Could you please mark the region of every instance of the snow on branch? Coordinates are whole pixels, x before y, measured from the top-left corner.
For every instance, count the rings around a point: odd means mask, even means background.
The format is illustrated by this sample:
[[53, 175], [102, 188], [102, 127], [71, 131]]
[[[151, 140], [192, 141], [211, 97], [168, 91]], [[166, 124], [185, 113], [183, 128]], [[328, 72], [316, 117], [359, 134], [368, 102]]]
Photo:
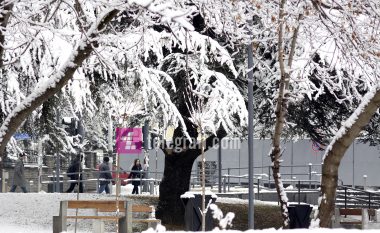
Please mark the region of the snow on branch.
[[[0, 128], [0, 152], [3, 152], [7, 143], [12, 135], [31, 112], [39, 106], [47, 99], [55, 94], [72, 78], [74, 73], [86, 58], [88, 58], [93, 50], [93, 43], [96, 43], [97, 31], [102, 30], [112, 19], [118, 12], [118, 10], [110, 9], [102, 14], [77, 44], [76, 49], [73, 50], [70, 56], [65, 63], [63, 63], [57, 71], [44, 83], [36, 87], [32, 93], [23, 100], [7, 117]], [[88, 42], [90, 38], [92, 42]]]
[[128, 0], [129, 5], [130, 4], [135, 4], [145, 8], [151, 12], [159, 15], [162, 17], [161, 20], [162, 23], [175, 22], [179, 24], [181, 26], [191, 31], [195, 29], [194, 28], [191, 23], [188, 22], [187, 16], [191, 15], [194, 11], [194, 9], [192, 8], [186, 11], [177, 9], [173, 7], [174, 3], [171, 3], [167, 1], [163, 1], [141, 0]]
[[326, 148], [323, 160], [327, 157], [335, 144], [348, 133], [350, 133], [351, 129], [352, 128], [354, 124], [356, 124], [361, 114], [362, 114], [366, 111], [366, 107], [372, 102], [374, 97], [379, 94], [380, 88], [380, 84], [375, 85], [377, 86], [372, 87], [370, 91], [363, 97], [361, 102], [352, 115], [344, 122], [343, 122], [341, 127], [335, 135], [333, 139], [331, 141], [328, 147]]

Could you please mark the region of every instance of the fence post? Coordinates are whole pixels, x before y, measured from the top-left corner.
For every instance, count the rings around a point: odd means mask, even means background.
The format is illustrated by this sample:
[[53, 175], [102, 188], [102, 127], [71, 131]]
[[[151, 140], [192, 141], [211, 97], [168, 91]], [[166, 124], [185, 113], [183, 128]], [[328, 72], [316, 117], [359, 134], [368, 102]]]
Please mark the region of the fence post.
[[4, 169], [1, 170], [2, 174], [1, 178], [2, 176], [1, 183], [1, 190], [4, 194], [7, 190], [7, 186], [5, 185], [6, 183], [5, 184], [6, 177], [5, 179], [6, 174], [4, 173], [6, 173]]
[[142, 175], [143, 177], [144, 173], [140, 171], [139, 173], [140, 175], [140, 188], [139, 193], [141, 194], [144, 192], [142, 191], [146, 191], [143, 189], [145, 182], [144, 180], [144, 185], [142, 181]]
[[268, 166], [268, 175], [269, 173], [268, 178], [268, 187], [270, 190], [271, 186], [271, 166]]
[[309, 189], [311, 189], [311, 185], [312, 173], [312, 163], [307, 164], [309, 165]]
[[155, 184], [153, 180], [150, 180], [149, 183], [150, 188], [149, 186], [150, 194], [150, 195], [154, 195], [155, 193]]
[[33, 180], [30, 180], [29, 183], [29, 192], [33, 192], [32, 189], [34, 184]]
[[[99, 169], [96, 175], [97, 177], [97, 183], [96, 192], [99, 193], [99, 189], [100, 183], [99, 178], [101, 174], [101, 172]], [[112, 181], [111, 182], [112, 184]]]
[[260, 177], [256, 180], [258, 180], [257, 189], [257, 197], [259, 200], [260, 196], [260, 181], [261, 177]]
[[223, 193], [226, 193], [226, 178], [227, 177], [223, 176]]
[[363, 175], [363, 190], [367, 190], [367, 175]]
[[300, 199], [301, 191], [300, 193], [301, 186], [301, 182], [299, 179], [298, 184], [298, 204], [300, 204]]
[[369, 194], [368, 205], [368, 209], [372, 208], [371, 207], [371, 194], [369, 191], [368, 196]]
[[347, 209], [347, 187], [344, 187], [345, 193], [345, 203], [344, 201], [345, 205], [345, 209]]
[[61, 192], [60, 187], [60, 154], [58, 153], [56, 153], [56, 170], [55, 175], [56, 175], [55, 179], [56, 183], [55, 182], [56, 186], [55, 191], [56, 192], [60, 193]]
[[230, 168], [228, 168], [228, 192], [230, 192]]

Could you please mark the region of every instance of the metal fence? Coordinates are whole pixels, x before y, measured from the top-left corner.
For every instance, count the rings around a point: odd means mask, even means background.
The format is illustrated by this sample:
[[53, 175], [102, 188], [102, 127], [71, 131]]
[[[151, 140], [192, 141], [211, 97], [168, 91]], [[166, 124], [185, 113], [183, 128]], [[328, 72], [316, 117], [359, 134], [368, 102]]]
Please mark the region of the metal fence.
[[[103, 171], [93, 170], [95, 171], [81, 172], [69, 173], [63, 172], [57, 175], [54, 170], [52, 174], [48, 173], [41, 175], [41, 184], [51, 185], [53, 192], [63, 192], [61, 185], [63, 184], [78, 183], [91, 183], [95, 184], [96, 190], [97, 192], [99, 187], [100, 181], [111, 181], [114, 185], [117, 181], [117, 178], [109, 179], [105, 179], [99, 178], [100, 174], [110, 172], [108, 171]], [[161, 179], [149, 178], [148, 174], [153, 177], [155, 172], [137, 171], [133, 171], [137, 173], [141, 173], [140, 178], [119, 177], [120, 182], [127, 184], [133, 181], [140, 181], [140, 190], [148, 192], [151, 194], [157, 194], [154, 187], [160, 184]], [[77, 175], [83, 177], [76, 180], [69, 179], [68, 175]], [[119, 170], [121, 175], [126, 170]], [[113, 169], [112, 173], [117, 173], [117, 171]], [[87, 177], [94, 177], [92, 178], [85, 178]], [[147, 188], [143, 187], [146, 185]]]
[[354, 188], [347, 186], [338, 186], [336, 196], [336, 206], [342, 208], [358, 208], [379, 209], [380, 207], [380, 193], [359, 189]]

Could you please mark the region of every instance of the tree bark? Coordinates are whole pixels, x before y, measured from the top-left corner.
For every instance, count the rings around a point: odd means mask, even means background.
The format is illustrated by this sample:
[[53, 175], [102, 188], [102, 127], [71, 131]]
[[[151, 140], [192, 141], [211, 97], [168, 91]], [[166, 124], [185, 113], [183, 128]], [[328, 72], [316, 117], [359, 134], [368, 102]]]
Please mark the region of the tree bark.
[[3, 65], [3, 57], [4, 51], [5, 35], [2, 33], [5, 31], [8, 24], [9, 18], [12, 11], [13, 6], [13, 2], [12, 4], [11, 0], [9, 4], [5, 3], [7, 1], [3, 0], [0, 0], [0, 8], [2, 12], [1, 11], [0, 18], [0, 61], [0, 69], [2, 69]]
[[164, 173], [159, 189], [160, 189], [159, 202], [157, 209], [157, 217], [161, 220], [163, 224], [184, 225], [184, 208], [180, 196], [189, 190], [191, 173], [193, 164], [195, 160], [199, 155], [199, 154], [192, 150], [189, 151], [180, 153], [165, 154], [165, 164]]
[[330, 227], [331, 223], [331, 219], [334, 212], [335, 204], [335, 198], [338, 179], [338, 171], [340, 163], [346, 151], [365, 126], [366, 126], [380, 106], [380, 86], [378, 86], [376, 92], [368, 93], [364, 99], [364, 100], [357, 109], [340, 129], [337, 134], [336, 138], [334, 138], [327, 149], [324, 161], [322, 167], [321, 194], [321, 203], [319, 203], [319, 209], [317, 218], [321, 221], [319, 223], [320, 227]]
[[284, 36], [285, 4], [287, 0], [281, 0], [279, 8], [279, 21], [278, 44], [278, 56], [281, 74], [280, 78], [277, 101], [275, 111], [276, 120], [275, 124], [274, 133], [272, 139], [272, 148], [270, 155], [272, 166], [273, 176], [281, 208], [281, 211], [284, 222], [284, 226], [287, 226], [289, 221], [288, 215], [287, 202], [288, 202], [281, 178], [280, 172], [281, 142], [281, 135], [284, 127], [288, 105], [289, 92], [289, 85], [291, 73], [290, 69], [291, 69], [294, 57], [295, 51], [300, 25], [303, 15], [304, 14], [298, 14], [298, 24], [293, 33], [288, 56], [287, 70], [285, 67], [285, 55], [283, 46]]
[[45, 101], [53, 96], [61, 90], [73, 76], [78, 67], [82, 65], [83, 61], [89, 57], [93, 50], [93, 48], [97, 46], [96, 40], [91, 40], [90, 44], [88, 39], [93, 39], [97, 36], [97, 32], [102, 30], [116, 15], [120, 11], [116, 10], [112, 10], [103, 16], [103, 18], [97, 22], [97, 25], [94, 25], [94, 30], [87, 35], [82, 37], [82, 40], [78, 47], [73, 52], [69, 62], [73, 62], [70, 65], [64, 66], [57, 72], [56, 76], [51, 80], [55, 80], [43, 89], [42, 88], [34, 90], [26, 99], [10, 113], [3, 123], [0, 129], [0, 155], [4, 157], [4, 152], [7, 144], [11, 137], [16, 131], [27, 117], [38, 107]]
[[[5, 37], [4, 33], [8, 24], [10, 15], [13, 8], [13, 3], [6, 4], [4, 0], [0, 0], [0, 7], [1, 11], [0, 18], [0, 75], [4, 75], [3, 70], [3, 59], [4, 49]], [[0, 151], [0, 186], [2, 183], [3, 177], [3, 163], [2, 154]], [[0, 113], [0, 120], [2, 120], [2, 118]], [[4, 190], [1, 191], [4, 192]]]
[[[180, 198], [180, 196], [189, 190], [190, 186], [190, 181], [193, 164], [196, 159], [202, 152], [202, 147], [199, 143], [195, 149], [190, 149], [176, 153], [173, 150], [169, 149], [163, 145], [162, 149], [165, 155], [165, 162], [163, 178], [160, 184], [159, 197], [159, 202], [157, 208], [156, 216], [161, 220], [163, 224], [184, 225], [184, 207]], [[227, 134], [224, 129], [220, 128], [217, 132], [217, 135], [208, 136], [203, 143], [205, 152], [206, 151], [220, 142]], [[191, 130], [195, 128], [187, 128]]]
[[[274, 133], [272, 139], [272, 148], [270, 154], [272, 165], [272, 171], [279, 202], [280, 202], [282, 218], [283, 218], [284, 226], [288, 226], [288, 221], [287, 200], [280, 174], [280, 168], [281, 146], [280, 144], [281, 136], [285, 121], [285, 117], [287, 109], [287, 96], [286, 92], [288, 87], [290, 76], [285, 70], [284, 53], [283, 47], [284, 33], [284, 18], [285, 14], [284, 9], [286, 0], [281, 0], [280, 4], [279, 15], [279, 22], [278, 45], [278, 57], [280, 66], [280, 70], [281, 74], [278, 92], [278, 96], [275, 111], [276, 120], [275, 124]], [[291, 59], [290, 61], [289, 61], [291, 66]]]

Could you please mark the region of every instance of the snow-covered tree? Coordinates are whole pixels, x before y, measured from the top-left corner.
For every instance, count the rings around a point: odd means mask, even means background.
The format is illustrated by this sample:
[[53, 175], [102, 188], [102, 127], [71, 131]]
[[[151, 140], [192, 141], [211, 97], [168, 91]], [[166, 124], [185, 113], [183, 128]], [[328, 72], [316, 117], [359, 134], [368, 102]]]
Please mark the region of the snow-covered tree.
[[[150, 19], [150, 23], [161, 20], [171, 26], [175, 24], [192, 29], [186, 18], [189, 13], [167, 4], [163, 1], [146, 1], [142, 2], [134, 1], [110, 1], [106, 3], [95, 1], [80, 2], [76, 1], [55, 2], [49, 3], [37, 0], [35, 1], [12, 1], [2, 2], [1, 35], [1, 72], [2, 84], [8, 81], [15, 84], [24, 83], [20, 80], [26, 77], [32, 81], [29, 92], [20, 93], [18, 85], [8, 85], [8, 89], [2, 89], [2, 124], [0, 128], [0, 153], [3, 160], [6, 146], [12, 136], [25, 120], [47, 100], [62, 90], [66, 84], [74, 79], [84, 79], [90, 74], [106, 70], [118, 77], [125, 77], [124, 66], [126, 57], [129, 61], [141, 61], [138, 53], [125, 46], [135, 44], [139, 34], [136, 25], [126, 23], [119, 27], [121, 19], [129, 16], [145, 20]], [[148, 76], [141, 77], [143, 92], [160, 97], [161, 108], [167, 112], [167, 117], [163, 120], [177, 122], [181, 119], [170, 102], [167, 93], [165, 96], [160, 80], [163, 76], [154, 70], [150, 70], [140, 63], [136, 62], [127, 75], [143, 72], [147, 72]], [[75, 95], [72, 104], [77, 106], [86, 97], [86, 92], [82, 92], [82, 95]], [[16, 93], [12, 97], [12, 91]]]
[[[183, 7], [183, 2], [171, 1], [127, 1], [113, 1], [107, 2], [89, 1], [83, 2], [75, 1], [55, 2], [51, 4], [36, 0], [37, 1], [15, 1], [7, 24], [3, 28], [4, 35], [2, 77], [6, 80], [15, 79], [17, 84], [22, 83], [21, 78], [28, 77], [33, 80], [30, 92], [20, 92], [17, 99], [9, 95], [12, 103], [4, 116], [0, 130], [0, 150], [3, 158], [4, 149], [13, 134], [34, 111], [47, 114], [52, 126], [57, 115], [46, 101], [61, 92], [60, 102], [53, 106], [72, 116], [82, 115], [85, 123], [92, 128], [87, 132], [95, 138], [96, 133], [104, 130], [104, 120], [89, 122], [99, 112], [100, 116], [111, 116], [132, 122], [131, 116], [145, 115], [156, 116], [162, 126], [177, 125], [177, 135], [197, 138], [189, 119], [189, 115], [184, 112], [186, 103], [171, 97], [169, 93], [176, 92], [181, 99], [183, 79], [167, 69], [177, 56], [187, 54], [192, 57], [190, 64], [193, 68], [191, 81], [194, 85], [194, 93], [208, 96], [207, 114], [211, 122], [208, 129], [207, 147], [214, 145], [211, 139], [215, 137], [216, 129], [222, 128], [229, 133], [240, 131], [234, 124], [245, 124], [244, 103], [233, 83], [227, 76], [236, 77], [237, 73], [228, 50], [224, 46], [233, 46], [227, 44], [224, 38], [224, 44], [206, 34], [224, 32], [221, 36], [238, 35], [239, 30], [226, 29], [217, 24], [221, 22], [228, 26], [232, 21], [223, 20], [214, 22], [211, 9], [202, 8], [208, 15], [207, 28], [198, 27], [199, 31], [192, 31], [193, 26], [187, 21], [201, 19], [199, 8], [204, 2], [187, 5], [189, 10], [177, 10]], [[177, 201], [187, 182], [178, 182], [173, 179], [175, 173], [169, 174], [172, 167], [168, 166], [161, 187], [163, 191], [171, 178], [178, 184], [170, 186], [178, 188], [176, 192], [172, 191]], [[196, 149], [185, 159], [192, 162], [176, 168], [179, 173], [184, 166], [191, 168], [194, 159], [200, 154]], [[138, 107], [141, 111], [131, 113], [130, 104]], [[190, 178], [190, 170], [185, 169], [186, 175], [178, 177]], [[227, 88], [228, 93], [223, 96], [223, 88]], [[187, 41], [189, 46], [187, 52], [184, 48]], [[219, 7], [226, 7], [217, 1]], [[91, 85], [96, 81], [101, 85]], [[173, 214], [169, 208], [165, 212]], [[52, 131], [61, 129], [52, 127]], [[104, 146], [104, 139], [99, 146]], [[129, 109], [120, 111], [124, 107]], [[194, 57], [196, 53], [200, 58]], [[41, 107], [45, 101], [46, 105]]]
[[321, 227], [327, 227], [331, 224], [331, 219], [334, 210], [336, 189], [338, 180], [338, 171], [340, 162], [344, 155], [346, 150], [369, 122], [375, 113], [378, 114], [378, 109], [380, 105], [379, 77], [377, 73], [379, 66], [379, 46], [378, 33], [375, 29], [380, 20], [379, 15], [380, 4], [376, 1], [367, 0], [358, 2], [345, 1], [341, 2], [322, 2], [312, 1], [314, 7], [318, 13], [318, 21], [324, 26], [325, 32], [324, 36], [329, 39], [329, 45], [335, 49], [333, 53], [327, 56], [332, 60], [335, 68], [339, 67], [337, 78], [326, 82], [331, 89], [344, 82], [349, 83], [349, 88], [343, 87], [342, 91], [344, 94], [337, 101], [353, 101], [353, 99], [358, 99], [362, 101], [349, 118], [344, 121], [327, 148], [325, 153], [322, 171], [321, 191], [320, 204], [317, 218]]

